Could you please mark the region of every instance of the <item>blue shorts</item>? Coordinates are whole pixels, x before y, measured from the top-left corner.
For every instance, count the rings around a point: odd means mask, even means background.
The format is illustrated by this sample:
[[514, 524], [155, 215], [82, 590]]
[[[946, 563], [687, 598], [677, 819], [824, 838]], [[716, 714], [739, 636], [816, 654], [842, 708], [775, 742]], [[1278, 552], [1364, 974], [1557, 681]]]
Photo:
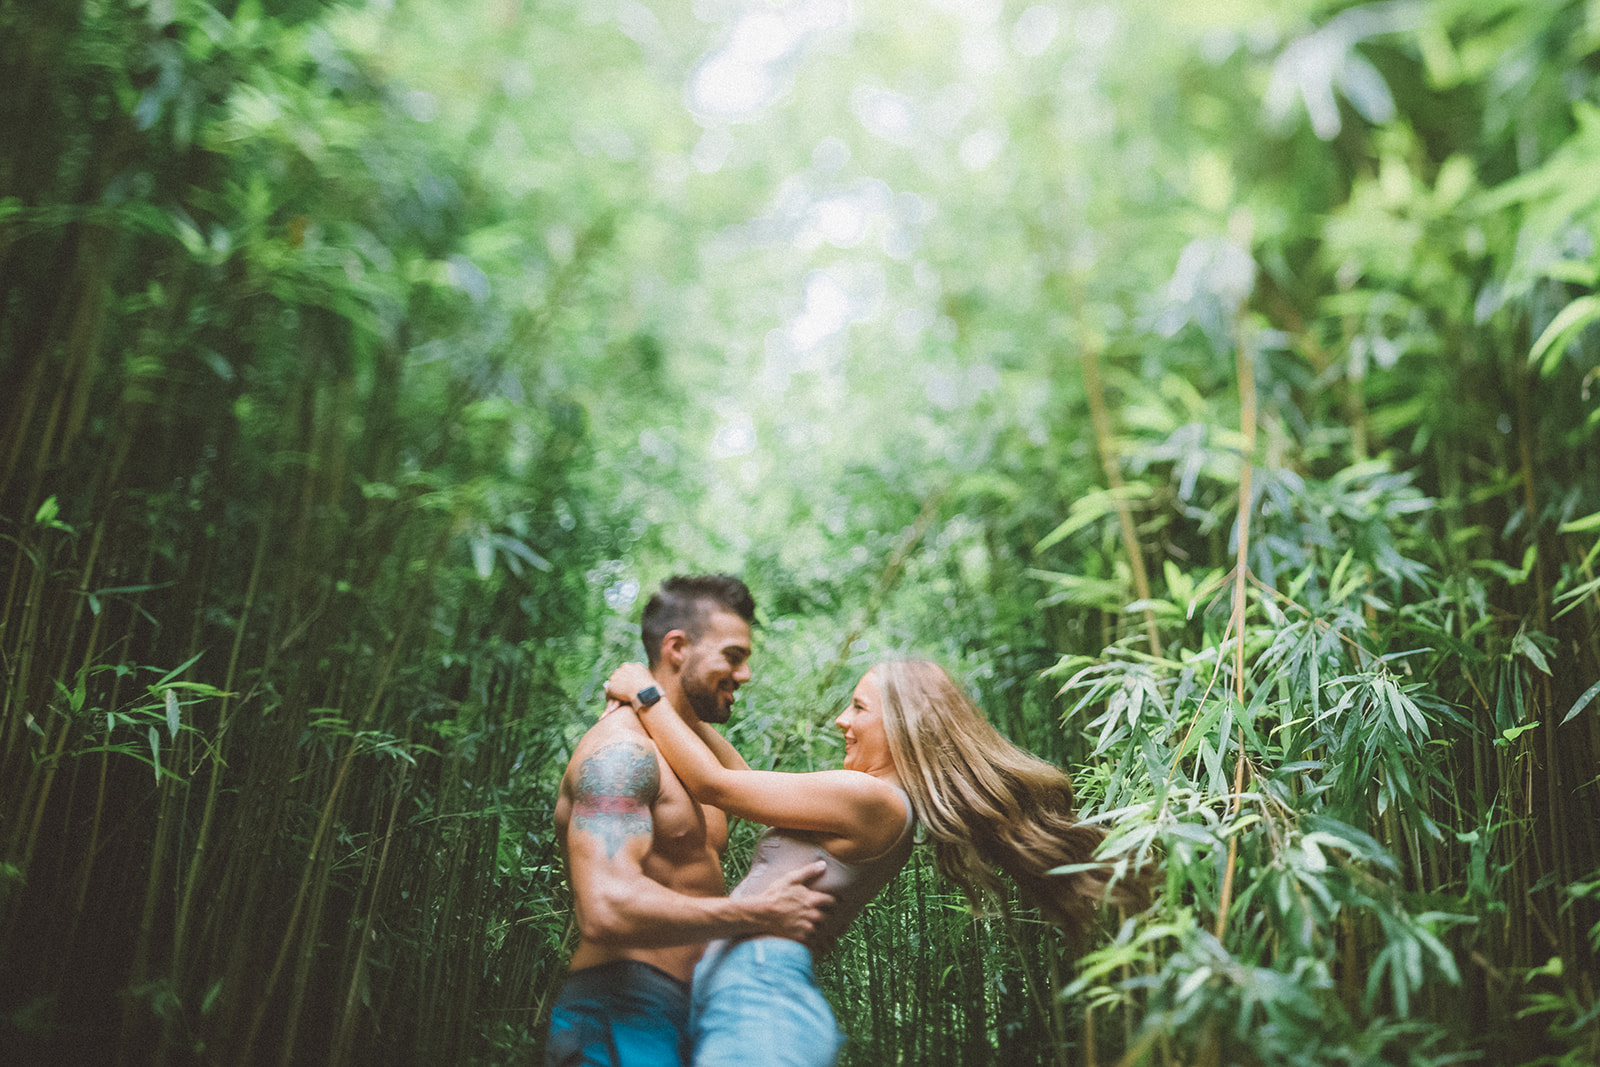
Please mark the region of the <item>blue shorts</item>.
[[756, 937], [727, 943], [713, 943], [697, 966], [694, 976], [691, 1023], [694, 1067], [833, 1067], [844, 1042], [831, 1008], [815, 983], [811, 950], [798, 942], [775, 937]]
[[689, 987], [679, 979], [649, 964], [625, 958], [570, 972], [553, 1006], [545, 1058], [546, 1067], [685, 1067], [689, 1062]]

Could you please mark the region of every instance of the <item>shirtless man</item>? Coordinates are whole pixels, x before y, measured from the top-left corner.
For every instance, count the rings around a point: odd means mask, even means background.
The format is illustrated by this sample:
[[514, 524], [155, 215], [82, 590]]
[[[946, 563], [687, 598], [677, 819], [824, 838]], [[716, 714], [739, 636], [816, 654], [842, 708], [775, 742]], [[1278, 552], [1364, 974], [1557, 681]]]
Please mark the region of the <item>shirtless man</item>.
[[[673, 1067], [688, 1063], [689, 980], [706, 941], [757, 932], [804, 940], [833, 899], [807, 886], [824, 868], [822, 861], [793, 873], [758, 896], [728, 899], [720, 861], [728, 839], [725, 813], [694, 801], [660, 755], [631, 706], [613, 703], [579, 743], [562, 781], [555, 815], [557, 835], [566, 856], [580, 938], [552, 1015], [546, 1058], [547, 1067]], [[650, 669], [664, 697], [690, 722], [728, 767], [746, 765], [729, 743], [706, 723], [727, 722], [739, 687], [750, 678], [752, 597], [739, 579], [718, 575], [669, 578], [645, 607], [641, 626]]]

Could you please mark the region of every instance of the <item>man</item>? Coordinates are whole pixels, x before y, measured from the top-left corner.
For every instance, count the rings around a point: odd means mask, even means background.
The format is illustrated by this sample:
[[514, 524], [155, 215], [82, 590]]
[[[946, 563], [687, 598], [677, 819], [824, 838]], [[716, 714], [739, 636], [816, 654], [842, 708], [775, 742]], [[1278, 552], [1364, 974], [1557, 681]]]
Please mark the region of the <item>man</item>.
[[[562, 780], [555, 816], [557, 835], [566, 855], [580, 939], [553, 1011], [547, 1049], [548, 1067], [672, 1067], [688, 1063], [688, 983], [706, 940], [761, 932], [803, 940], [832, 898], [806, 885], [824, 870], [821, 862], [780, 881], [758, 896], [727, 899], [720, 861], [728, 839], [725, 813], [694, 801], [657, 751], [631, 706], [613, 704], [580, 741]], [[754, 603], [744, 582], [726, 575], [669, 578], [645, 607], [641, 627], [649, 666], [661, 693], [706, 740], [726, 766], [745, 766], [730, 744], [706, 723], [727, 722], [738, 688], [748, 680]]]

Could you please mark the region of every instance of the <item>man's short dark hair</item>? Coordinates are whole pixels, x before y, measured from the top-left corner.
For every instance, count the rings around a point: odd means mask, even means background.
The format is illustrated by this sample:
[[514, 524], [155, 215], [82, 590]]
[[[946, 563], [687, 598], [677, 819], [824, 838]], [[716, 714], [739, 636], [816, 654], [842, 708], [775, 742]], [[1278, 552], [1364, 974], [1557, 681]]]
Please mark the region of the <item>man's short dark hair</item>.
[[723, 574], [669, 576], [647, 603], [642, 614], [641, 630], [649, 667], [659, 663], [662, 640], [671, 630], [683, 630], [693, 642], [701, 637], [712, 611], [719, 608], [732, 612], [749, 623], [754, 622], [755, 604], [748, 587], [739, 578]]

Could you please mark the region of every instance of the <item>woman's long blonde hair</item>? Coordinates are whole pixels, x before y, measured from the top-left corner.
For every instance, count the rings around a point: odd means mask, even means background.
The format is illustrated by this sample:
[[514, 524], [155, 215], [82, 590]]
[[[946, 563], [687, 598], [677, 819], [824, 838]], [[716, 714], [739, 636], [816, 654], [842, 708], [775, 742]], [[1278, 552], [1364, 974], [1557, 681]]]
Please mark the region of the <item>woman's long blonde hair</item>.
[[1038, 904], [1047, 918], [1076, 936], [1089, 924], [1095, 904], [1107, 901], [1140, 908], [1147, 903], [1146, 875], [1124, 864], [1127, 874], [1114, 880], [1115, 861], [1107, 861], [1093, 869], [1062, 875], [1047, 874], [1054, 867], [1092, 862], [1106, 832], [1075, 817], [1071, 781], [1061, 769], [1021, 749], [1000, 734], [940, 666], [924, 660], [882, 661], [871, 669], [882, 695], [883, 721], [899, 779], [933, 844], [937, 868], [977, 904], [985, 893], [1000, 890], [994, 867], [1004, 870]]

